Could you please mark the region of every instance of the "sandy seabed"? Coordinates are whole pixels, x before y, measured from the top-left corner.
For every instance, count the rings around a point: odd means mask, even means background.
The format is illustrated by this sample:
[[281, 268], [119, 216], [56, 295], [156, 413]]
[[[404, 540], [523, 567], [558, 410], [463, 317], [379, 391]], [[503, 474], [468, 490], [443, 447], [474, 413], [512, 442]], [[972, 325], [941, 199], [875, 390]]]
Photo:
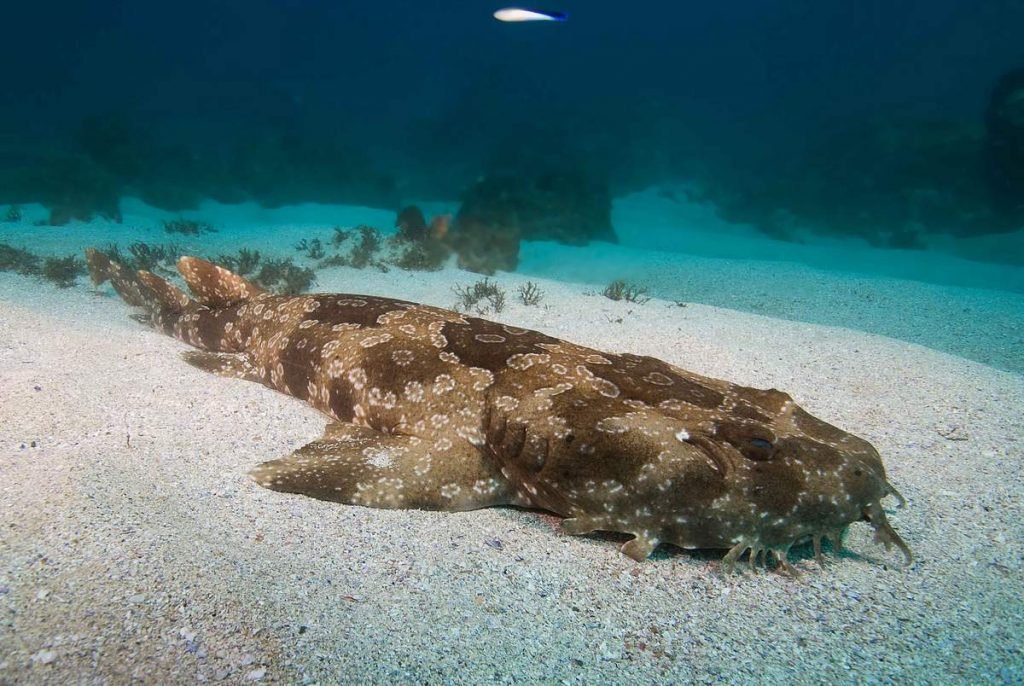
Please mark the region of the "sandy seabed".
[[[0, 684], [257, 682], [262, 683], [1019, 683], [1024, 681], [1024, 481], [1022, 475], [1024, 384], [1020, 376], [881, 336], [656, 299], [643, 305], [612, 302], [571, 283], [539, 282], [547, 294], [540, 308], [514, 303], [496, 319], [603, 349], [654, 355], [687, 369], [745, 384], [786, 390], [812, 413], [870, 440], [882, 453], [892, 482], [908, 499], [909, 507], [889, 512], [891, 521], [916, 554], [911, 568], [873, 542], [868, 525], [852, 525], [842, 555], [819, 569], [805, 548], [790, 557], [803, 573], [798, 579], [765, 572], [723, 575], [718, 552], [660, 551], [640, 565], [617, 551], [618, 539], [563, 536], [554, 517], [504, 508], [456, 514], [369, 510], [260, 489], [246, 471], [319, 437], [326, 419], [302, 403], [255, 384], [206, 375], [178, 359], [185, 346], [129, 319], [130, 310], [107, 289], [56, 289], [19, 276], [0, 276]], [[321, 290], [356, 290], [451, 306], [451, 285], [474, 280], [463, 272], [360, 274], [341, 268], [320, 274]], [[513, 289], [523, 278], [499, 274], [498, 283]]]

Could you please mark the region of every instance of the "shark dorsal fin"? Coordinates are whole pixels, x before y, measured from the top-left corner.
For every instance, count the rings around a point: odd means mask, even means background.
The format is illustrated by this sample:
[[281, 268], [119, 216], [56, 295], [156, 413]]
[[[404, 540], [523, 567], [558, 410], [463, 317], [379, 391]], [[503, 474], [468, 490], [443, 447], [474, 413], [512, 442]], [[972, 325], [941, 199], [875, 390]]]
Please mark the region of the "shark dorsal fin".
[[146, 306], [150, 308], [163, 308], [175, 312], [181, 312], [190, 304], [190, 299], [183, 291], [159, 277], [145, 270], [141, 270], [136, 273], [137, 280], [144, 286], [140, 290], [146, 302]]
[[193, 295], [202, 304], [212, 308], [229, 307], [267, 292], [229, 270], [197, 257], [184, 256], [179, 259], [177, 266]]

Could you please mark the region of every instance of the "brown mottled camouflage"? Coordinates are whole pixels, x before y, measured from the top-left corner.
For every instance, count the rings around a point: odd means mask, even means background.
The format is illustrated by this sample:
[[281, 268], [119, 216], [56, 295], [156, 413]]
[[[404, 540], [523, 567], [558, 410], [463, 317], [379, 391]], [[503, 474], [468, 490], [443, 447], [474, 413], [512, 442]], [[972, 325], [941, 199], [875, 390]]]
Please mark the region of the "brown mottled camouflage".
[[147, 271], [132, 273], [93, 249], [86, 253], [94, 283], [110, 280], [127, 302], [145, 307], [155, 327], [203, 351], [184, 354], [189, 363], [214, 373], [253, 380], [303, 400], [332, 418], [323, 437], [285, 457], [256, 466], [251, 476], [266, 488], [367, 507], [463, 510], [500, 505], [541, 508], [565, 517], [562, 528], [572, 535], [600, 530], [632, 534], [622, 552], [642, 561], [662, 542], [686, 548], [727, 548], [726, 567], [748, 552], [751, 563], [772, 557], [781, 569], [793, 571], [785, 556], [794, 543], [810, 539], [820, 562], [820, 541], [827, 537], [837, 550], [842, 529], [854, 521], [868, 521], [881, 544], [897, 546], [910, 562], [910, 550], [888, 524], [880, 500], [891, 494], [903, 499], [887, 481], [879, 453], [867, 442], [808, 414], [784, 392], [749, 388], [691, 373], [654, 358], [601, 352], [535, 332], [420, 304], [382, 297], [336, 294], [280, 296], [267, 293], [223, 268], [195, 257], [182, 257], [178, 266], [195, 299]]

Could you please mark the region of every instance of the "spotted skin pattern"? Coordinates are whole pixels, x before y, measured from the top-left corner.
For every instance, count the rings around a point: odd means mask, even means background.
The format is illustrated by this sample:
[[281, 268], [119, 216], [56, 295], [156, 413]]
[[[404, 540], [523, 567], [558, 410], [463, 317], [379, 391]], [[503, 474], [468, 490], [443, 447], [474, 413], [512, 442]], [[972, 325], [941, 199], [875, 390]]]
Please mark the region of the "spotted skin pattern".
[[786, 555], [793, 543], [810, 540], [820, 562], [823, 537], [838, 550], [841, 532], [853, 521], [868, 521], [882, 544], [899, 547], [909, 563], [911, 552], [887, 522], [880, 500], [890, 494], [904, 500], [887, 481], [879, 454], [869, 443], [808, 414], [783, 392], [750, 388], [694, 374], [651, 357], [601, 352], [540, 333], [428, 306], [383, 297], [337, 294], [282, 296], [267, 293], [224, 268], [194, 257], [182, 257], [178, 266], [194, 297], [146, 271], [132, 273], [93, 249], [86, 255], [95, 284], [108, 280], [128, 303], [145, 307], [154, 327], [199, 349], [184, 354], [187, 362], [213, 373], [252, 380], [305, 401], [332, 419], [323, 437], [282, 458], [258, 465], [250, 475], [265, 488], [366, 507], [459, 511], [501, 505], [541, 508], [563, 516], [563, 529], [573, 535], [605, 530], [633, 535], [622, 552], [642, 561], [662, 542], [685, 548], [728, 548], [724, 563], [729, 569], [742, 557], [793, 572]]

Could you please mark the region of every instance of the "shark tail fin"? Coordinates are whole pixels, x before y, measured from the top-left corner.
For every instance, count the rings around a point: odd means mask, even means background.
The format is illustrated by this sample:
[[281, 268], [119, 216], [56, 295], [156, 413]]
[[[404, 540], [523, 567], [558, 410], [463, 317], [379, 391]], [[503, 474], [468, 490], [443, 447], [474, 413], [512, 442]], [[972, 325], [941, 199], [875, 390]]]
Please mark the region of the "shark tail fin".
[[86, 260], [92, 282], [98, 286], [109, 280], [115, 290], [129, 305], [143, 307], [151, 312], [166, 311], [179, 313], [185, 309], [191, 301], [185, 293], [163, 279], [147, 271], [133, 271], [105, 254], [93, 248], [87, 248], [86, 253]]
[[[241, 351], [241, 339], [229, 336], [230, 327], [237, 319], [237, 313], [220, 309], [220, 305], [243, 300], [260, 290], [230, 272], [198, 258], [184, 257], [179, 262], [179, 267], [196, 295], [194, 300], [182, 290], [166, 280], [146, 270], [133, 271], [95, 249], [88, 249], [85, 254], [93, 282], [98, 285], [110, 280], [116, 290], [128, 304], [145, 308], [147, 314], [136, 318], [167, 334], [203, 350], [224, 353], [236, 353]], [[249, 374], [249, 368], [241, 367], [242, 371]]]
[[185, 256], [179, 259], [177, 266], [192, 293], [201, 304], [214, 309], [232, 306], [267, 292], [227, 269], [197, 257]]
[[98, 286], [110, 279], [115, 264], [108, 256], [94, 248], [88, 248], [85, 250], [86, 260], [92, 283]]
[[105, 254], [93, 248], [86, 248], [86, 260], [92, 283], [97, 286], [110, 281], [115, 290], [127, 304], [134, 306], [146, 306], [147, 300], [143, 292], [144, 287], [138, 278], [137, 274], [122, 265]]

